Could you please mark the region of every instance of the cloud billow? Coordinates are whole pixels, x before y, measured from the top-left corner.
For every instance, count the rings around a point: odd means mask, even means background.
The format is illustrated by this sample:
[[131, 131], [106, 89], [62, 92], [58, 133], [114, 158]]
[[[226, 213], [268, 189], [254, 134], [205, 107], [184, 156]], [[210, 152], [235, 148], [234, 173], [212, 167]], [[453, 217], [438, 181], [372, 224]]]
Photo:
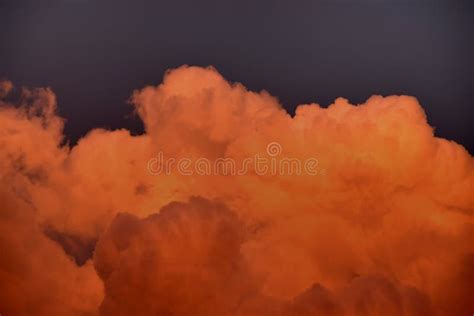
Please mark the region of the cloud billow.
[[[161, 85], [136, 90], [130, 100], [145, 125], [145, 134], [133, 136], [126, 130], [93, 129], [74, 146], [64, 145], [64, 120], [56, 115], [56, 98], [50, 89], [24, 89], [15, 105], [6, 99], [13, 86], [8, 81], [0, 84], [0, 192], [0, 250], [0, 314], [9, 315], [69, 315], [282, 315], [455, 315], [472, 314], [474, 255], [472, 240], [474, 158], [459, 144], [435, 137], [416, 98], [405, 96], [371, 96], [364, 104], [353, 105], [341, 97], [326, 109], [316, 104], [300, 105], [292, 118], [268, 92], [249, 92], [243, 85], [226, 81], [215, 69], [184, 66], [167, 72]], [[316, 157], [323, 175], [259, 173], [252, 165], [244, 175], [213, 173], [206, 176], [173, 172], [151, 175], [146, 165], [159, 153], [177, 160], [204, 158], [210, 162], [231, 158], [239, 166], [247, 157], [268, 156], [268, 144], [279, 144], [278, 157], [289, 157], [304, 161]]]

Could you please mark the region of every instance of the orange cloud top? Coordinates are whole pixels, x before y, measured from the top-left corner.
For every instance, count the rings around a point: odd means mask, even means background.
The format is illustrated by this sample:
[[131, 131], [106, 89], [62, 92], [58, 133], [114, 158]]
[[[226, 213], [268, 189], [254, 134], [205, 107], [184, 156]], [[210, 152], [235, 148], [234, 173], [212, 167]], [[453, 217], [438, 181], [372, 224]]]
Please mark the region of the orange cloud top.
[[[213, 68], [183, 67], [167, 72], [162, 85], [137, 90], [130, 99], [145, 124], [146, 133], [134, 137], [126, 130], [93, 130], [72, 147], [63, 144], [63, 120], [55, 114], [55, 96], [50, 89], [25, 90], [16, 106], [0, 100], [0, 250], [0, 313], [7, 315], [283, 315], [461, 315], [474, 313], [471, 296], [474, 290], [473, 209], [474, 159], [461, 145], [435, 137], [417, 100], [407, 96], [374, 96], [356, 107], [341, 97], [326, 109], [314, 104], [300, 105], [292, 118], [268, 92], [249, 92], [240, 84], [227, 83]], [[227, 158], [239, 164], [256, 155], [268, 158], [267, 144], [279, 143], [278, 159], [317, 159], [317, 174], [259, 174], [252, 164], [245, 174], [184, 175], [175, 164], [169, 174], [152, 175], [147, 168], [150, 159], [162, 153], [166, 158], [214, 161]], [[5, 97], [13, 85], [1, 83], [0, 97]]]

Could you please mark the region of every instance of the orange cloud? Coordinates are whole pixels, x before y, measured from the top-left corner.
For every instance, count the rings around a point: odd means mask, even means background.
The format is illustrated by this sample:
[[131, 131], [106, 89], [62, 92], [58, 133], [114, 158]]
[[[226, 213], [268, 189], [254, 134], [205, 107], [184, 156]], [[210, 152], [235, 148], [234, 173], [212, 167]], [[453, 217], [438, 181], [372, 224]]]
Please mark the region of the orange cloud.
[[[63, 120], [55, 114], [55, 97], [50, 89], [25, 90], [16, 105], [0, 100], [0, 218], [2, 259], [0, 263], [0, 314], [13, 315], [192, 315], [458, 315], [472, 313], [473, 256], [474, 160], [461, 145], [435, 137], [417, 100], [407, 96], [372, 97], [356, 107], [341, 97], [326, 109], [316, 104], [300, 105], [292, 118], [268, 92], [250, 92], [241, 85], [227, 82], [213, 68], [183, 67], [167, 72], [162, 85], [137, 90], [130, 99], [146, 126], [144, 135], [133, 136], [126, 130], [92, 130], [74, 146], [63, 145]], [[146, 165], [159, 153], [176, 161], [204, 159], [212, 163], [225, 158], [241, 166], [248, 157], [317, 159], [317, 174], [260, 174], [252, 164], [244, 174], [183, 174], [175, 164], [168, 174], [151, 175]], [[276, 142], [281, 148], [270, 157], [266, 145]], [[12, 85], [1, 84], [1, 97], [5, 97]]]

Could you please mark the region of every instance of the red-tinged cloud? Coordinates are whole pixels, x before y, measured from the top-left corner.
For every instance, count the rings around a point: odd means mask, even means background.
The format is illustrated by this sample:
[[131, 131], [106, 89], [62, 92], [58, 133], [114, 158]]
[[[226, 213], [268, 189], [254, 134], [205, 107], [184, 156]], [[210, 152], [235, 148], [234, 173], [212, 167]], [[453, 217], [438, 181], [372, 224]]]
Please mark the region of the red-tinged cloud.
[[[55, 97], [50, 89], [24, 90], [16, 105], [0, 100], [0, 218], [2, 259], [0, 263], [0, 313], [7, 315], [267, 315], [468, 315], [474, 312], [471, 296], [474, 289], [473, 209], [474, 159], [461, 145], [435, 137], [417, 100], [407, 96], [374, 96], [356, 107], [341, 97], [326, 109], [316, 104], [300, 105], [292, 118], [268, 92], [249, 92], [243, 85], [226, 82], [213, 68], [183, 67], [167, 72], [162, 85], [137, 90], [130, 99], [145, 124], [145, 134], [132, 137], [127, 130], [92, 130], [74, 146], [63, 145], [63, 120], [55, 114]], [[312, 161], [315, 173], [285, 173], [270, 164], [265, 173], [252, 163], [242, 173], [202, 172], [195, 162], [201, 160], [211, 166], [230, 160], [238, 168], [257, 155], [273, 161]], [[1, 83], [0, 95], [3, 99], [12, 88], [11, 83]], [[175, 161], [168, 171], [154, 158], [160, 155], [166, 162]], [[189, 160], [185, 173], [178, 161]]]
[[11, 81], [5, 80], [0, 80], [0, 98], [5, 98], [10, 92], [13, 88], [13, 85]]

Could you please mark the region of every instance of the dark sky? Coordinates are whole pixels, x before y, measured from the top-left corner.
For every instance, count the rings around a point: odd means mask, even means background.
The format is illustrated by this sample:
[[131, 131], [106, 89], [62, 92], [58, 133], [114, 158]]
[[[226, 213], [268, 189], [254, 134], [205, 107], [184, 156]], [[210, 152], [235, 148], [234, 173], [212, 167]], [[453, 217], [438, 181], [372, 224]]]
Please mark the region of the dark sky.
[[228, 80], [241, 82], [252, 90], [264, 89], [277, 96], [291, 114], [297, 104], [313, 101], [327, 107], [336, 97], [344, 96], [354, 103], [364, 102], [371, 94], [406, 94], [415, 96], [420, 100], [437, 135], [457, 141], [474, 154], [473, 94], [474, 20], [474, 1], [448, 0], [374, 0], [226, 1], [142, 1], [70, 0], [44, 1], [0, 0], [0, 76], [11, 80], [18, 86], [50, 86], [58, 96], [60, 114], [67, 119], [66, 133], [73, 142], [93, 127], [119, 128], [125, 127], [139, 133], [142, 127], [138, 118], [131, 115], [133, 109], [126, 101], [134, 89], [161, 82], [164, 70], [184, 64], [199, 65], [214, 65]]

